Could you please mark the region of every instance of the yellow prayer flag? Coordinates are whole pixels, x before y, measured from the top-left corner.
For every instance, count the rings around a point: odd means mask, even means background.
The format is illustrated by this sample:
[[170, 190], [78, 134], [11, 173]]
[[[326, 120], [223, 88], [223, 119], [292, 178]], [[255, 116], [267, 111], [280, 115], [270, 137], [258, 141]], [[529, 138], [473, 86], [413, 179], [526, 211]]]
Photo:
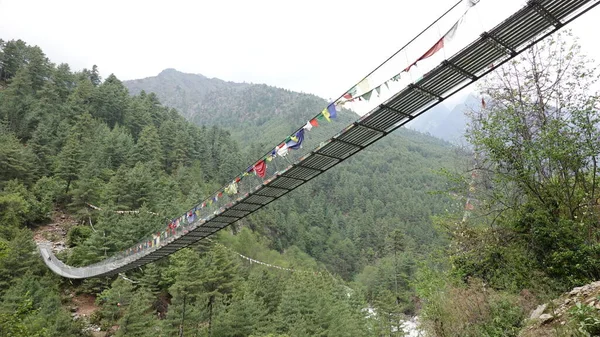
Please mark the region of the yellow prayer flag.
[[324, 109], [322, 112], [322, 114], [328, 122], [331, 122], [330, 118], [330, 114], [327, 109]]

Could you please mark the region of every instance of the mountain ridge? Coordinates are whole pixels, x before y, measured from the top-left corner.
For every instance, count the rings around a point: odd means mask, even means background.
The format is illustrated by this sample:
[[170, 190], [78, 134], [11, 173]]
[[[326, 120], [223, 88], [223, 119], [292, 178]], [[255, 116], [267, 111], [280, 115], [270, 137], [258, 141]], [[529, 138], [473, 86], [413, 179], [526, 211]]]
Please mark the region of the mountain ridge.
[[[242, 83], [227, 81], [217, 78], [209, 78], [201, 74], [184, 73], [173, 68], [167, 68], [155, 76], [122, 82], [132, 95], [139, 94], [142, 90], [155, 93], [163, 104], [175, 108], [187, 119], [197, 124], [218, 126], [228, 128], [232, 131], [241, 132], [240, 136], [234, 137], [241, 141], [247, 141], [254, 135], [270, 130], [267, 134], [285, 134], [300, 126], [322, 110], [329, 103], [325, 99], [312, 94], [301, 93], [265, 84]], [[466, 124], [464, 110], [476, 100], [473, 95], [469, 95], [464, 102], [451, 108], [440, 104], [408, 124], [408, 128], [457, 144], [464, 143], [463, 135]], [[348, 109], [342, 120], [351, 123], [359, 116]], [[294, 125], [294, 127], [282, 127], [285, 125]]]

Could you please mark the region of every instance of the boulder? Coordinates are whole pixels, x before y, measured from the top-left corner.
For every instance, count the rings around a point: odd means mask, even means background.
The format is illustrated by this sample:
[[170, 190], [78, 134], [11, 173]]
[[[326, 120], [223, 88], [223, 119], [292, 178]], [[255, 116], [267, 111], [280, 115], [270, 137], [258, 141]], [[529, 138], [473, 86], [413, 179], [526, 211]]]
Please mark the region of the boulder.
[[539, 316], [539, 321], [540, 319], [541, 324], [545, 324], [550, 322], [555, 318], [552, 315], [548, 314], [543, 314]]
[[534, 311], [532, 311], [530, 318], [532, 320], [540, 318], [540, 317], [546, 309], [547, 308], [547, 304], [541, 304], [543, 305], [539, 305]]

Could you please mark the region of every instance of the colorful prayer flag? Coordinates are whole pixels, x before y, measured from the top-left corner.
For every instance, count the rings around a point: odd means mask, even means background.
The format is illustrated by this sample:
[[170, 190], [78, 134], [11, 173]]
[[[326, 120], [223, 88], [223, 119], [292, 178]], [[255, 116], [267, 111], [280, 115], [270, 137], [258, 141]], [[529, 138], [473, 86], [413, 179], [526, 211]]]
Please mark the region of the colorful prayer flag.
[[367, 101], [369, 101], [371, 97], [372, 93], [372, 91], [370, 91], [366, 93], [361, 96], [361, 97]]
[[357, 87], [362, 91], [360, 92], [364, 93], [371, 90], [371, 89], [368, 77], [364, 79], [355, 86]]
[[282, 157], [286, 156], [288, 152], [288, 148], [286, 144], [285, 144], [278, 146], [277, 153], [277, 154]]
[[448, 43], [453, 40], [456, 35], [458, 28], [462, 23], [464, 18], [472, 6], [476, 5], [480, 1], [472, 0], [468, 0], [468, 7], [464, 14], [457, 21], [444, 35], [441, 39], [436, 42], [429, 50], [406, 68], [403, 71], [408, 72], [412, 66], [415, 66], [418, 62], [423, 60], [432, 56], [444, 47]]
[[403, 70], [406, 72], [411, 71], [409, 70], [419, 62], [430, 57], [436, 53], [444, 47], [444, 39], [443, 37], [437, 41], [429, 50], [406, 68]]
[[258, 176], [262, 178], [265, 176], [267, 167], [266, 164], [264, 160], [259, 160], [254, 166], [254, 171]]
[[293, 138], [297, 139], [292, 141], [288, 143], [287, 144], [288, 148], [290, 148], [296, 150], [300, 148], [303, 141], [304, 135], [304, 129], [300, 129], [295, 135]]
[[354, 87], [342, 96], [347, 100], [351, 100], [356, 94], [356, 90], [357, 91], [356, 87]]
[[315, 119], [311, 119], [309, 123], [314, 127], [318, 127], [319, 125], [317, 120]]
[[331, 118], [335, 118], [337, 117], [337, 113], [336, 108], [334, 103], [332, 103], [327, 107], [327, 111], [329, 112]]
[[330, 113], [326, 110], [328, 109], [324, 109], [321, 113], [322, 116], [329, 122], [331, 122], [330, 117]]

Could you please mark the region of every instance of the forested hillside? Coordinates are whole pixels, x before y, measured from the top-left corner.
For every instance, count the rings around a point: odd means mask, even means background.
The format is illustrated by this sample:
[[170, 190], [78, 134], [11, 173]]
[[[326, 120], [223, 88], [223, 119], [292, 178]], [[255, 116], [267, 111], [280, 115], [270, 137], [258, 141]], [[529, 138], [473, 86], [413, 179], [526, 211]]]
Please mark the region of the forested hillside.
[[[71, 284], [51, 274], [36, 253], [32, 234], [57, 219], [57, 214], [69, 213], [76, 225], [67, 228], [66, 249], [58, 254], [70, 265], [87, 265], [130, 246], [146, 234], [164, 226], [164, 219], [178, 214], [241, 171], [247, 165], [239, 148], [259, 151], [262, 145], [238, 144], [231, 134], [235, 129], [211, 125], [193, 126], [174, 109], [162, 106], [155, 94], [142, 91], [132, 97], [114, 74], [102, 80], [96, 67], [73, 73], [67, 64], [53, 65], [40, 50], [21, 41], [0, 41], [0, 218], [0, 334], [15, 336], [64, 336], [89, 334], [81, 328], [93, 322], [110, 335], [139, 336], [189, 335], [206, 336], [274, 335], [305, 336], [321, 335], [340, 336], [398, 334], [400, 313], [415, 310], [411, 282], [417, 261], [440, 242], [428, 218], [443, 211], [451, 203], [445, 194], [432, 193], [444, 189], [445, 182], [434, 170], [452, 165], [454, 153], [449, 145], [411, 131], [402, 131], [254, 216], [239, 223], [214, 239], [129, 274], [128, 278], [96, 279]], [[258, 130], [269, 123], [269, 114], [258, 114], [282, 106], [284, 110], [273, 115], [289, 122], [281, 127], [284, 136], [298, 122], [320, 110], [325, 100], [270, 87], [233, 84], [231, 88], [258, 88], [259, 92], [236, 111], [248, 111], [247, 122]], [[73, 294], [93, 294], [99, 308], [89, 319], [73, 321], [66, 309]], [[296, 272], [249, 264], [238, 253], [282, 267], [292, 267]], [[270, 131], [259, 138], [266, 143], [282, 136]], [[368, 318], [364, 311], [370, 305], [380, 314], [375, 318]], [[231, 109], [233, 102], [228, 102], [212, 115]], [[340, 129], [350, 115], [338, 118]], [[235, 121], [234, 115], [223, 114], [224, 120]], [[139, 213], [123, 214], [118, 210], [135, 210]], [[55, 236], [41, 238], [37, 239], [62, 240]], [[264, 93], [270, 93], [271, 100], [263, 100]]]
[[[413, 293], [409, 284], [415, 269], [415, 262], [443, 243], [431, 223], [431, 216], [441, 214], [451, 207], [459, 208], [462, 201], [452, 200], [445, 194], [436, 192], [446, 191], [446, 181], [439, 171], [443, 169], [454, 169], [460, 162], [458, 152], [450, 144], [408, 129], [401, 129], [373, 145], [341, 165], [283, 198], [248, 220], [250, 227], [270, 238], [272, 249], [284, 250], [291, 246], [299, 247], [346, 280], [354, 280], [369, 293], [368, 300], [372, 303], [388, 301], [398, 303], [392, 310], [410, 313], [414, 309]], [[186, 115], [195, 122], [219, 125], [231, 130], [232, 136], [243, 141], [242, 152], [254, 159], [303, 124], [328, 104], [324, 99], [311, 95], [298, 93], [265, 85], [231, 83], [167, 69], [156, 77], [124, 82], [133, 90], [154, 90], [158, 97], [164, 97], [176, 108], [187, 109]], [[328, 125], [329, 137], [356, 119], [357, 115], [350, 111], [342, 110], [335, 121]], [[173, 91], [186, 100], [186, 104], [168, 97]], [[201, 92], [197, 97], [191, 94]]]

